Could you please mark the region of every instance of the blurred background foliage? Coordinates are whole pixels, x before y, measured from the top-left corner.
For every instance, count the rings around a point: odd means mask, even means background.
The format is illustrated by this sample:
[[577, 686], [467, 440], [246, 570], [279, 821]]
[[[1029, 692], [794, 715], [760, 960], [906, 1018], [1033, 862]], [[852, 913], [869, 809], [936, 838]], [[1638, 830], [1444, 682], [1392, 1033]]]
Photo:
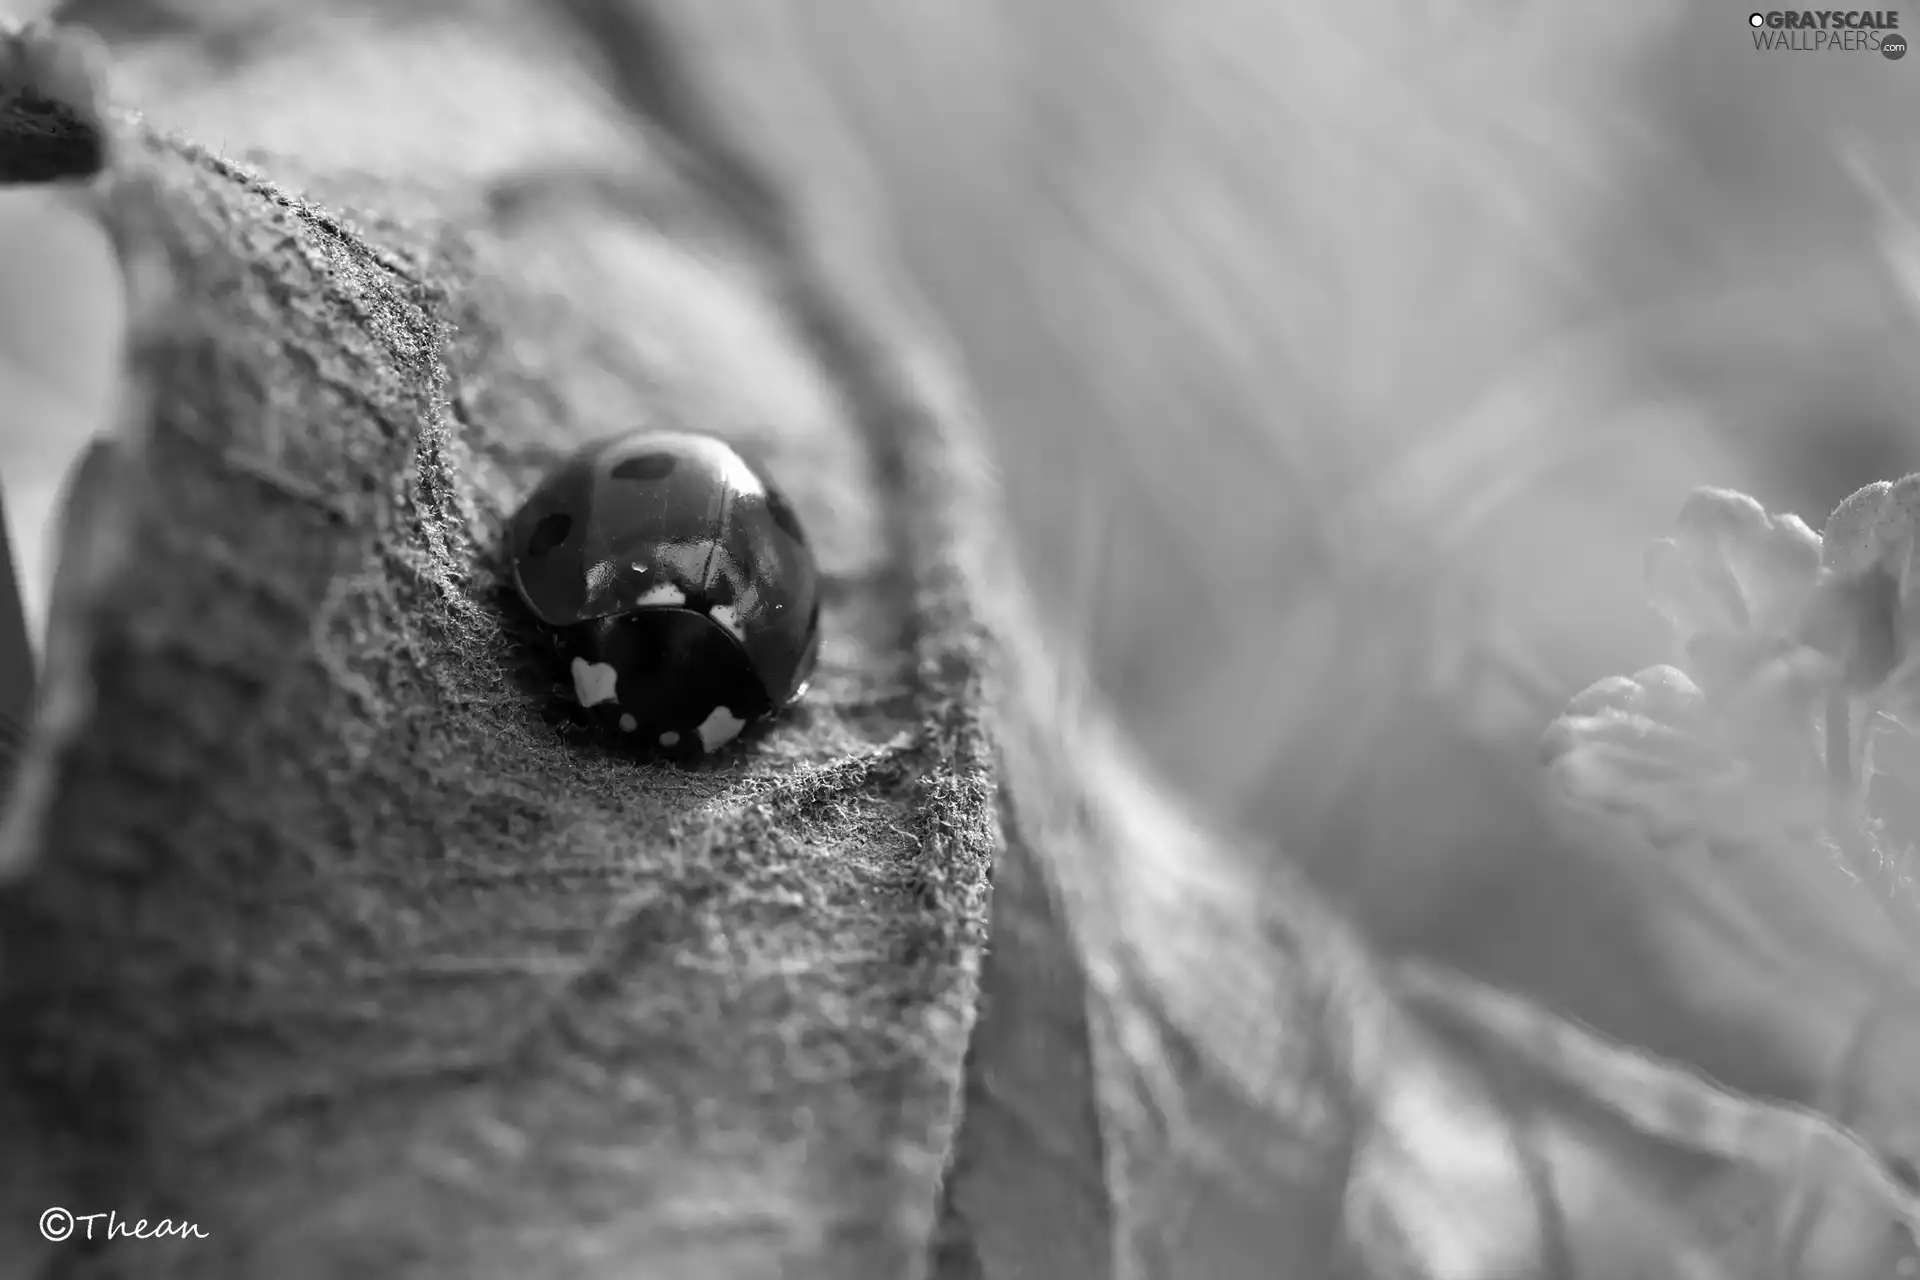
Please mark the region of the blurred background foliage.
[[[1641, 593], [1641, 556], [1696, 484], [1732, 485], [1814, 524], [1855, 486], [1915, 468], [1913, 323], [1879, 241], [1879, 210], [1848, 165], [1863, 162], [1901, 200], [1915, 170], [1915, 69], [1873, 54], [1761, 54], [1740, 11], [1718, 3], [1574, 8], [1477, 4], [1288, 7], [1222, 0], [1183, 6], [990, 2], [941, 8], [846, 1], [808, 4], [791, 29], [871, 156], [907, 263], [969, 361], [999, 440], [1007, 489], [1037, 583], [1062, 626], [1085, 638], [1099, 678], [1161, 769], [1215, 810], [1313, 866], [1388, 942], [1472, 953], [1519, 974], [1565, 936], [1573, 885], [1548, 856], [1530, 804], [1536, 735], [1566, 696], [1595, 678], [1673, 656]], [[1106, 517], [1099, 560], [1082, 552], [1088, 503]]]

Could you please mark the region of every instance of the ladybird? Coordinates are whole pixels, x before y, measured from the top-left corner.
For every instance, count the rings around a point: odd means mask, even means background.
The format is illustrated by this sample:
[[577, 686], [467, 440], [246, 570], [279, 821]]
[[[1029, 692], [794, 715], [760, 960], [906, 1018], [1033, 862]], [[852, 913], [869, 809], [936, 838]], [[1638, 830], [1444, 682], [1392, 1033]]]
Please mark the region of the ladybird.
[[550, 640], [564, 688], [590, 719], [646, 753], [683, 758], [719, 751], [753, 721], [777, 713], [803, 698], [817, 658], [820, 638], [820, 575], [808, 539], [789, 500], [763, 470], [720, 439], [688, 432], [633, 432], [596, 441], [565, 458], [532, 491], [509, 521], [507, 538], [513, 585]]

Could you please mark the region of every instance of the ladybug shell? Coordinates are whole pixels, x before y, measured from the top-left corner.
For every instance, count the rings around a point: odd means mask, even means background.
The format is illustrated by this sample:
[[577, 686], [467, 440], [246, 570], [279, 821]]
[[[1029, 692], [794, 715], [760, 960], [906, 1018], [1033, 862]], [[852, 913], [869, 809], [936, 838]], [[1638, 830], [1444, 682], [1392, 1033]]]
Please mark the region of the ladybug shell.
[[[535, 488], [509, 522], [507, 540], [515, 587], [535, 617], [556, 631], [580, 701], [628, 731], [669, 746], [696, 735], [703, 750], [719, 746], [747, 720], [788, 705], [803, 694], [819, 649], [819, 576], [814, 557], [790, 503], [765, 473], [717, 438], [690, 432], [622, 434], [587, 445], [560, 464]], [[711, 712], [722, 728], [700, 728]]]

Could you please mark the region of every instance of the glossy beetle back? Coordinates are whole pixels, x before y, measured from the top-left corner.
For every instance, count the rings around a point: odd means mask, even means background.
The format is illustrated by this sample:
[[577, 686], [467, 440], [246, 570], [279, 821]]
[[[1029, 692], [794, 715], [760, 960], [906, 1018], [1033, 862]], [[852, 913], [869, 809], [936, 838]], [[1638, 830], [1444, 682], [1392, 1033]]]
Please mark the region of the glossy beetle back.
[[[703, 616], [737, 645], [763, 689], [768, 709], [779, 709], [800, 695], [813, 668], [819, 643], [819, 576], [811, 548], [789, 501], [767, 475], [724, 442], [702, 434], [630, 433], [594, 442], [569, 457], [538, 485], [509, 523], [507, 539], [515, 586], [538, 620], [579, 640], [607, 629], [588, 625], [656, 609], [686, 611]], [[622, 670], [621, 679], [640, 697], [635, 681], [657, 680], [698, 685], [707, 673], [675, 670], [668, 655], [714, 651], [681, 638], [656, 651], [656, 671]]]

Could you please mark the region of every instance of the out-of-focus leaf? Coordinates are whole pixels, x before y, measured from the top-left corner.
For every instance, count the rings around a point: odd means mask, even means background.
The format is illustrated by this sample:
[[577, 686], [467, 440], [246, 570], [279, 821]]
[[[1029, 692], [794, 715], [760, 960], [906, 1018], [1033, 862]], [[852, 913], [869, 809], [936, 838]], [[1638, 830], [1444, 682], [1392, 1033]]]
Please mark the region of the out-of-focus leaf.
[[[1920, 1273], [1920, 1190], [1904, 1185], [1873, 1150], [1835, 1121], [1807, 1110], [1743, 1097], [1676, 1065], [1616, 1044], [1519, 997], [1434, 966], [1405, 962], [1394, 969], [1395, 989], [1412, 1002], [1514, 1061], [1570, 1090], [1557, 1104], [1551, 1088], [1515, 1108], [1531, 1118], [1522, 1130], [1555, 1193], [1558, 1222], [1577, 1275], [1617, 1275], [1616, 1269], [1587, 1270], [1577, 1260], [1618, 1258], [1621, 1235], [1666, 1235], [1672, 1270], [1633, 1273], [1738, 1278], [1766, 1275], [1815, 1280], [1869, 1280]], [[1680, 1198], [1658, 1208], [1633, 1193], [1665, 1183]], [[1649, 1142], [1622, 1142], [1620, 1125]]]

